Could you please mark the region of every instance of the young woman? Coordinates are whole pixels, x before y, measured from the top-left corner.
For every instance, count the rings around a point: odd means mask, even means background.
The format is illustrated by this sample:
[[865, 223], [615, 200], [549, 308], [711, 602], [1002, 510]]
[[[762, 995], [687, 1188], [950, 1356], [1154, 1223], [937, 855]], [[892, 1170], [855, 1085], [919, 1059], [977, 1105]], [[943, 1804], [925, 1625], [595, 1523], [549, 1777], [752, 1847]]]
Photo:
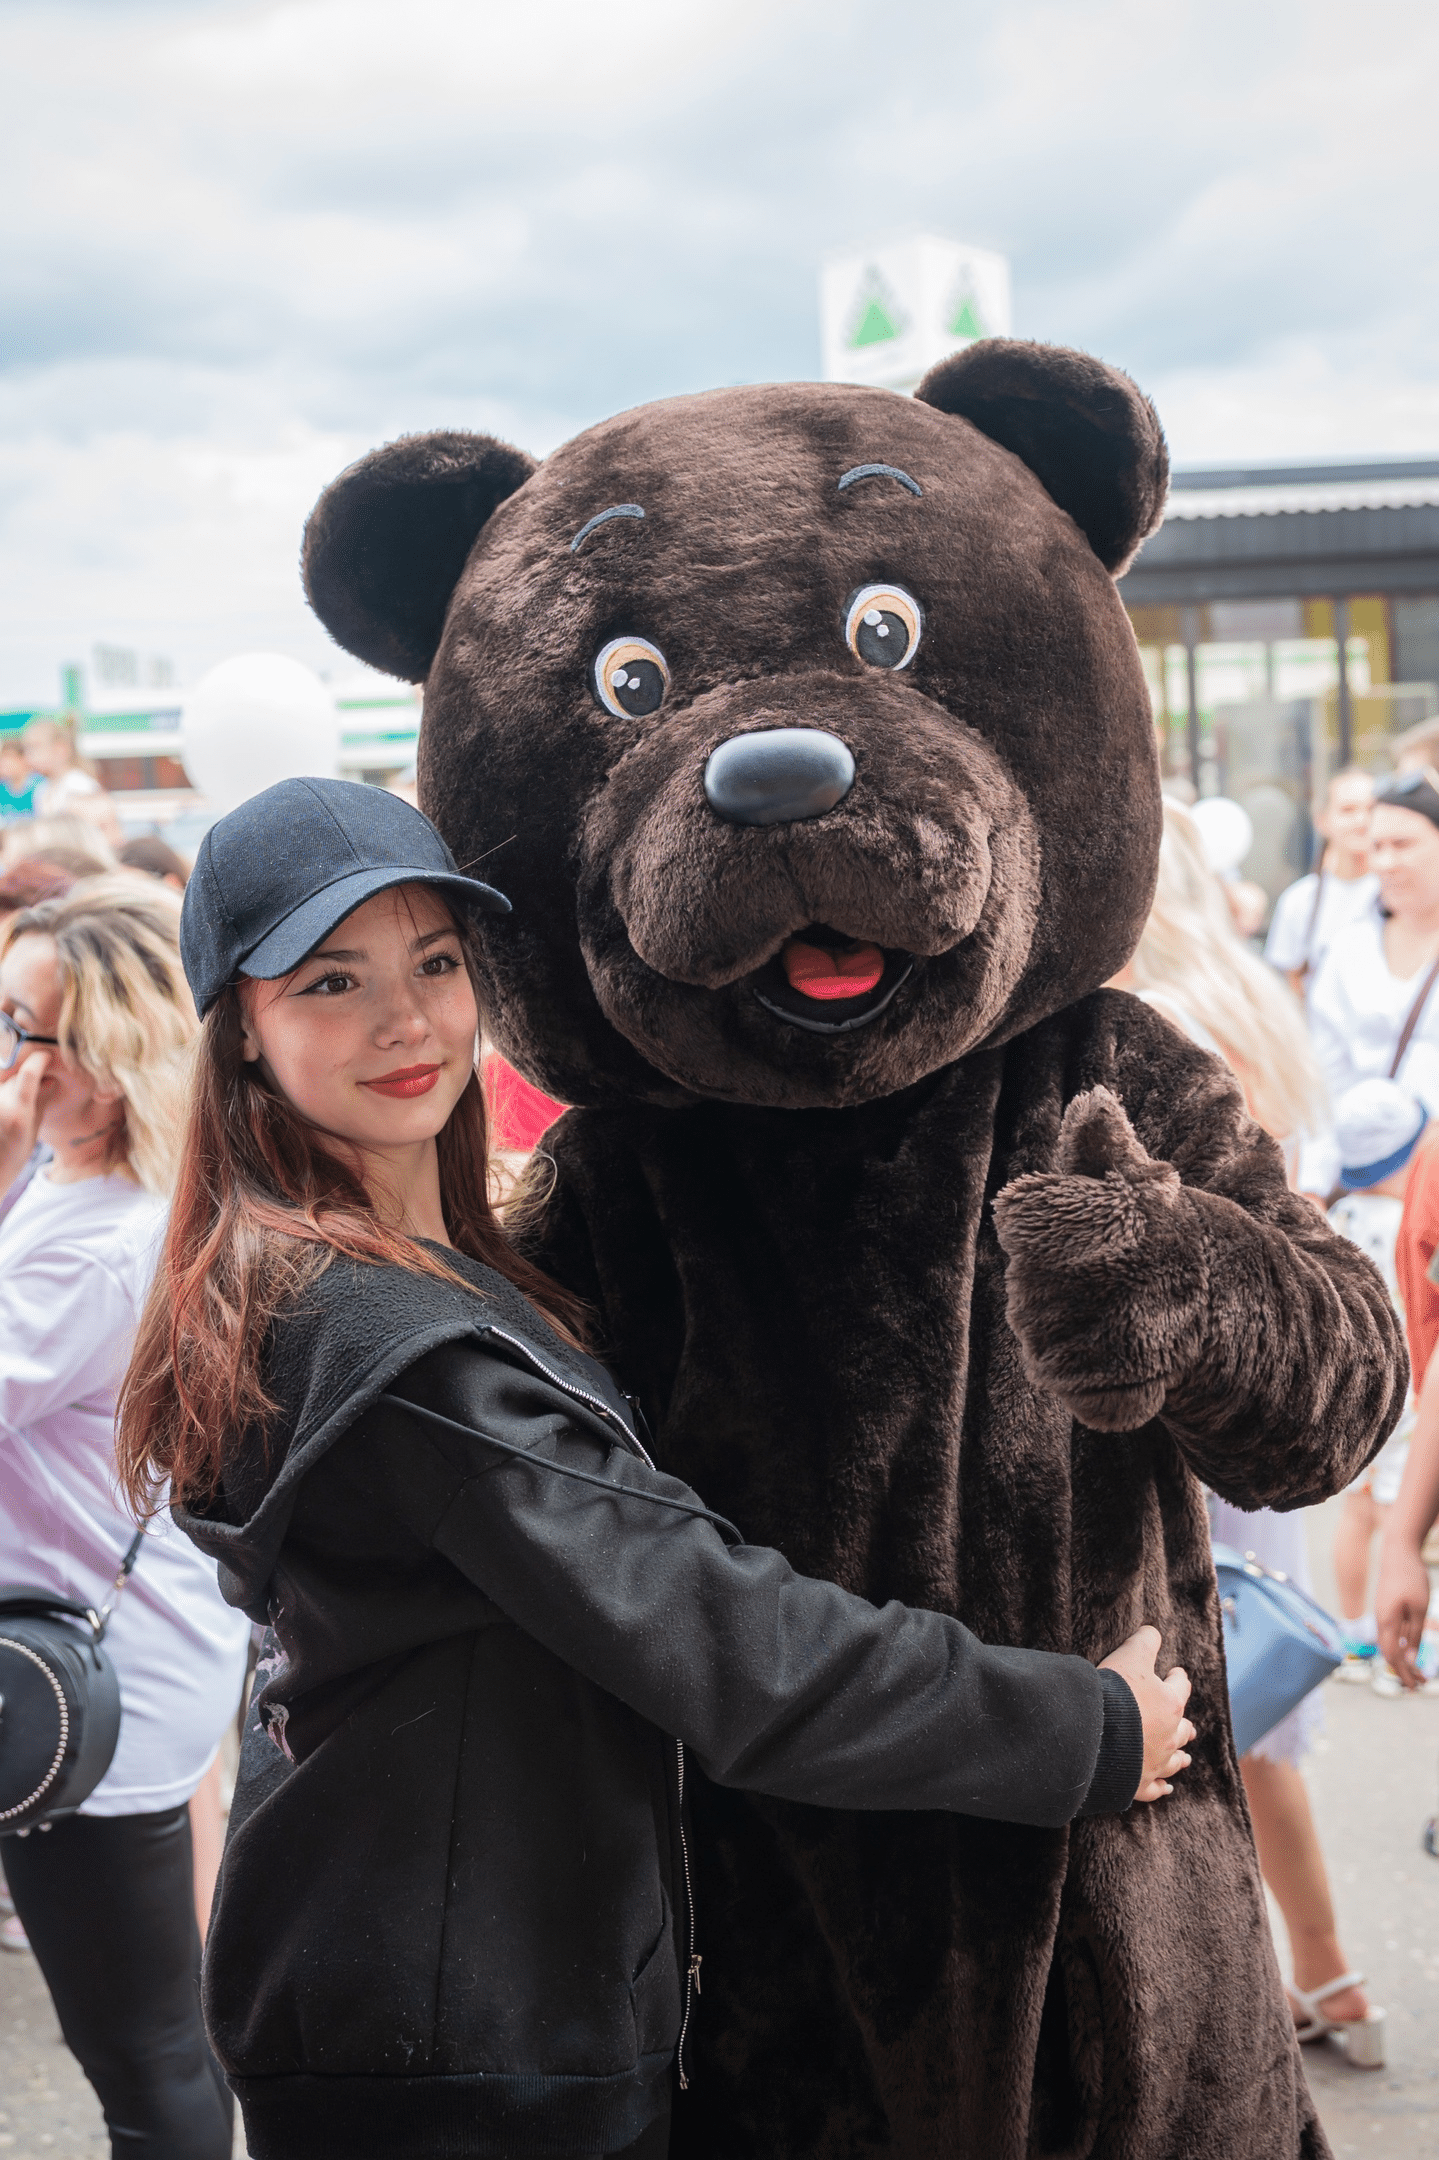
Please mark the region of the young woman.
[[164, 1259], [125, 1390], [122, 1455], [134, 1497], [171, 1478], [192, 1537], [219, 1560], [226, 1591], [274, 1632], [246, 1742], [205, 1970], [209, 2027], [241, 2101], [255, 2158], [663, 2153], [673, 2063], [701, 1982], [682, 1811], [687, 1746], [714, 1779], [812, 1803], [952, 1809], [1046, 1825], [1160, 1796], [1187, 1759], [1184, 1676], [1154, 1677], [1155, 1632], [1142, 1630], [1098, 1673], [1079, 1659], [984, 1647], [948, 1618], [865, 1604], [753, 1547], [649, 1461], [626, 1399], [582, 1347], [583, 1313], [514, 1254], [489, 1211], [475, 1003], [461, 925], [470, 911], [508, 904], [459, 872], [432, 827], [398, 798], [344, 782], [292, 781], [268, 791], [211, 829], [187, 889], [183, 949], [204, 1030], [182, 1174]]
[[[1258, 960], [1236, 933], [1219, 883], [1208, 868], [1196, 823], [1180, 805], [1166, 801], [1156, 900], [1135, 955], [1113, 985], [1136, 993], [1194, 1039], [1226, 1060], [1243, 1090], [1249, 1112], [1286, 1150], [1293, 1178], [1300, 1137], [1321, 1122], [1325, 1097], [1298, 1003], [1275, 971]], [[1318, 2039], [1333, 2029], [1362, 2035], [1350, 2055], [1366, 2067], [1383, 2066], [1383, 2012], [1370, 2009], [1360, 1975], [1350, 1970], [1339, 1943], [1331, 1891], [1300, 1765], [1311, 1744], [1320, 1709], [1317, 1695], [1306, 1698], [1240, 1760], [1263, 1876], [1280, 1907], [1290, 1939], [1295, 1981], [1290, 1991], [1302, 2039]], [[1302, 1513], [1242, 1512], [1216, 1497], [1210, 1503], [1214, 1537], [1309, 1586]]]
[[[115, 1489], [114, 1403], [155, 1259], [176, 1158], [195, 1015], [178, 959], [178, 902], [131, 879], [115, 878], [19, 912], [7, 924], [0, 979], [0, 1191], [14, 1184], [40, 1144], [50, 1151], [0, 1225], [0, 1582], [37, 1583], [91, 1606], [102, 1604], [135, 1531]], [[249, 1627], [220, 1597], [213, 1566], [157, 1511], [105, 1640], [120, 1681], [123, 1721], [112, 1765], [78, 1813], [36, 1834], [0, 1836], [9, 1891], [54, 2000], [63, 2032], [100, 2098], [116, 2152], [142, 2160], [229, 2160], [233, 2105], [206, 2045], [198, 2007], [199, 1950], [188, 1806], [240, 1701]]]
[[1323, 807], [1314, 822], [1323, 844], [1317, 868], [1283, 890], [1275, 903], [1264, 948], [1266, 961], [1286, 977], [1293, 994], [1302, 1000], [1336, 936], [1371, 913], [1379, 886], [1369, 866], [1369, 832], [1375, 792], [1371, 774], [1349, 766], [1330, 777]]
[[91, 805], [102, 793], [99, 781], [86, 769], [77, 748], [73, 729], [53, 719], [33, 719], [25, 729], [20, 743], [30, 771], [39, 777], [35, 797], [35, 815], [52, 817], [76, 811], [81, 804]]
[[[1370, 831], [1370, 863], [1379, 883], [1375, 903], [1335, 939], [1310, 985], [1309, 1014], [1315, 1049], [1332, 1104], [1362, 1078], [1396, 1078], [1418, 1098], [1431, 1117], [1439, 1116], [1439, 773], [1427, 767], [1388, 777], [1376, 791]], [[1305, 1147], [1300, 1180], [1304, 1190], [1322, 1197], [1332, 1192], [1340, 1165], [1331, 1133]]]

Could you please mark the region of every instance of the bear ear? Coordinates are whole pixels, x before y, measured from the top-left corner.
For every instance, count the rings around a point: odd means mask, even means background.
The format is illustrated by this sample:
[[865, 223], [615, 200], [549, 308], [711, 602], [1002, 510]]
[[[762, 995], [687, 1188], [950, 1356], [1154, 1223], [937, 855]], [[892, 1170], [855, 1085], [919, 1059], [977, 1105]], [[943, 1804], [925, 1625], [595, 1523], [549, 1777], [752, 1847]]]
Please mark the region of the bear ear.
[[449, 600], [478, 534], [501, 502], [518, 490], [536, 469], [536, 460], [494, 438], [459, 431], [405, 437], [368, 455], [342, 473], [322, 494], [306, 525], [302, 548], [302, 577], [311, 606], [340, 646], [383, 672], [411, 681], [424, 680], [438, 646]]
[[1028, 464], [1055, 502], [1075, 520], [1106, 569], [1117, 577], [1161, 519], [1168, 486], [1168, 454], [1155, 408], [1127, 376], [1078, 351], [1029, 341], [983, 339], [928, 371], [915, 397], [947, 413], [961, 416]]

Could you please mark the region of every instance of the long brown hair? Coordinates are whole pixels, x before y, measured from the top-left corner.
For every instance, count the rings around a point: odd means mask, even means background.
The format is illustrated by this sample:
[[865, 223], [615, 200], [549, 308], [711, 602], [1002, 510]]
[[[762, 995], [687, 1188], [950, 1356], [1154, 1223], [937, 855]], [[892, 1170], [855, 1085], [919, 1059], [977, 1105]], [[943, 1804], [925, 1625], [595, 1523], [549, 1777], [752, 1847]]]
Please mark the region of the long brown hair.
[[[154, 1511], [167, 1478], [176, 1496], [192, 1505], [209, 1499], [243, 1434], [264, 1434], [275, 1409], [264, 1386], [262, 1359], [266, 1334], [277, 1313], [338, 1255], [361, 1263], [397, 1265], [476, 1292], [472, 1284], [421, 1243], [382, 1222], [362, 1184], [244, 1055], [239, 991], [231, 985], [211, 1010], [201, 1030], [178, 1183], [160, 1264], [143, 1314], [119, 1406], [116, 1449], [120, 1483], [137, 1514]], [[583, 1343], [585, 1308], [516, 1253], [495, 1215], [489, 1198], [487, 1120], [480, 1080], [473, 1074], [437, 1141], [444, 1222], [454, 1248], [494, 1269], [528, 1297], [569, 1342]]]

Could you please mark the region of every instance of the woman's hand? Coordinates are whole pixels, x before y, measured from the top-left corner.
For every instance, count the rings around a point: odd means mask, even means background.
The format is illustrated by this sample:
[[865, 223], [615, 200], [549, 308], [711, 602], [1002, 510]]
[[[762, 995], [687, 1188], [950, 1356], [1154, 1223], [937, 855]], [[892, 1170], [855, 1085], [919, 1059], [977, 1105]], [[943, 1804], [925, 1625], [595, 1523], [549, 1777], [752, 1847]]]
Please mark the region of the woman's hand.
[[1162, 1637], [1154, 1626], [1143, 1626], [1103, 1662], [1100, 1668], [1117, 1671], [1134, 1693], [1140, 1709], [1144, 1738], [1144, 1771], [1135, 1800], [1150, 1803], [1172, 1792], [1171, 1779], [1192, 1762], [1187, 1747], [1197, 1730], [1184, 1714], [1192, 1683], [1183, 1668], [1175, 1666], [1162, 1681], [1154, 1668]]
[[0, 1085], [0, 1194], [8, 1190], [22, 1172], [37, 1143], [39, 1126], [43, 1112], [41, 1085], [49, 1069], [50, 1056], [47, 1050], [33, 1050]]
[[1382, 1539], [1375, 1602], [1379, 1648], [1406, 1688], [1417, 1689], [1422, 1679], [1417, 1658], [1430, 1597], [1430, 1578], [1417, 1544], [1402, 1536], [1395, 1536], [1391, 1524]]

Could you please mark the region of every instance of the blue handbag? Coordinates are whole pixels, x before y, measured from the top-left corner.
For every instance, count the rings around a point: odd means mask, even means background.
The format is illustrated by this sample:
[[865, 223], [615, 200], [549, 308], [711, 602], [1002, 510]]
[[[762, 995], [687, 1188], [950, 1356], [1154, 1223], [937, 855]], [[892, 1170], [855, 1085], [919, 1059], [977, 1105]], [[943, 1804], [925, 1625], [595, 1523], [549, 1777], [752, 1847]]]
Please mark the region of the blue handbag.
[[1318, 1603], [1281, 1572], [1268, 1569], [1253, 1557], [1216, 1542], [1213, 1553], [1220, 1594], [1233, 1733], [1237, 1752], [1243, 1755], [1344, 1661], [1344, 1653], [1338, 1625]]

